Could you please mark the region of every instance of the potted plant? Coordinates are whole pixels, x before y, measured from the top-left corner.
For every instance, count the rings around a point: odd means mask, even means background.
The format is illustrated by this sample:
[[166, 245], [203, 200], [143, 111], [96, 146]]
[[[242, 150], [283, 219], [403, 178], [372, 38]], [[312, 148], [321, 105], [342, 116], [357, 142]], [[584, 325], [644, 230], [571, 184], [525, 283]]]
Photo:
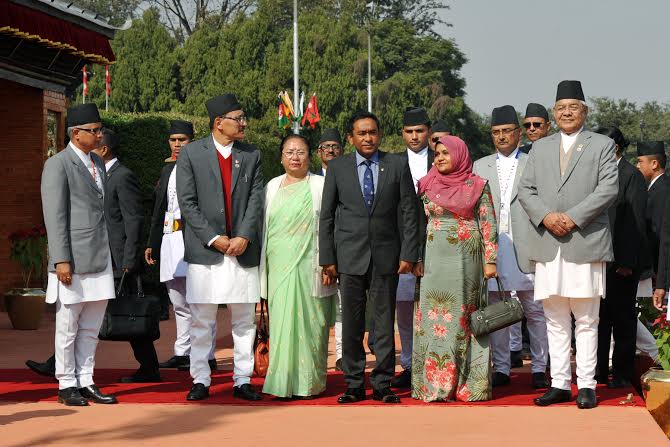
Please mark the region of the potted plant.
[[43, 271], [43, 264], [46, 253], [47, 241], [46, 230], [42, 224], [27, 230], [20, 230], [12, 233], [9, 237], [11, 247], [10, 252], [10, 259], [20, 265], [23, 279], [23, 287], [8, 290], [5, 294], [5, 306], [13, 327], [22, 330], [34, 330], [38, 328], [44, 313], [45, 305], [45, 291], [40, 288], [30, 288], [31, 281], [38, 275], [41, 280]]
[[656, 361], [660, 366], [650, 368], [641, 378], [641, 384], [647, 408], [658, 424], [668, 437], [670, 437], [670, 321], [667, 320], [667, 315], [665, 312], [660, 314], [652, 324], [653, 332], [659, 350], [659, 354]]

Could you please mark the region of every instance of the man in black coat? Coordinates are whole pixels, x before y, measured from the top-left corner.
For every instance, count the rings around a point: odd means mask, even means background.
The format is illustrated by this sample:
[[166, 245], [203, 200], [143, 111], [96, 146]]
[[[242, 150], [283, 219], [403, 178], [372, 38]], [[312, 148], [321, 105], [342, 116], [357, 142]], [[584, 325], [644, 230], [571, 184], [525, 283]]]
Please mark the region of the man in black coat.
[[[108, 129], [103, 129], [101, 146], [93, 151], [105, 161], [106, 177], [104, 200], [104, 211], [112, 259], [113, 274], [117, 285], [124, 272], [128, 274], [139, 274], [140, 269], [143, 244], [140, 243], [144, 218], [141, 189], [136, 175], [118, 160], [120, 142], [118, 136]], [[133, 376], [121, 378], [121, 383], [157, 382], [161, 380], [158, 368], [157, 355], [151, 339], [136, 339], [130, 342], [134, 355], [140, 366]], [[28, 367], [39, 374], [53, 376], [53, 356], [43, 363], [34, 362], [30, 360], [26, 362]]]
[[[598, 331], [598, 348], [597, 379], [599, 383], [607, 383], [609, 388], [621, 388], [629, 385], [633, 377], [633, 367], [635, 354], [637, 325], [636, 298], [638, 281], [642, 272], [648, 268], [649, 260], [647, 249], [645, 216], [647, 201], [646, 186], [643, 175], [621, 155], [628, 144], [618, 127], [598, 128], [596, 131], [613, 139], [616, 144], [616, 152], [619, 188], [616, 202], [609, 208], [609, 217], [612, 233], [615, 262], [609, 264], [606, 275], [606, 297], [601, 301]], [[612, 380], [608, 380], [610, 346], [612, 334], [614, 338], [614, 351], [612, 359], [613, 372]]]
[[[347, 129], [348, 140], [357, 150], [329, 162], [322, 199], [319, 240], [320, 262], [324, 270], [324, 283], [328, 285], [335, 282], [339, 273], [342, 303], [343, 337], [343, 368], [348, 389], [338, 400], [339, 403], [353, 403], [366, 399], [364, 380], [365, 358], [363, 342], [365, 328], [366, 290], [369, 294], [375, 329], [375, 354], [377, 363], [370, 376], [374, 399], [387, 403], [399, 403], [400, 399], [389, 389], [395, 366], [394, 319], [395, 302], [398, 274], [410, 273], [418, 257], [418, 234], [416, 196], [408, 163], [399, 156], [378, 151], [381, 139], [378, 118], [372, 113], [358, 112], [350, 119]], [[398, 208], [402, 210], [403, 234], [399, 233]]]

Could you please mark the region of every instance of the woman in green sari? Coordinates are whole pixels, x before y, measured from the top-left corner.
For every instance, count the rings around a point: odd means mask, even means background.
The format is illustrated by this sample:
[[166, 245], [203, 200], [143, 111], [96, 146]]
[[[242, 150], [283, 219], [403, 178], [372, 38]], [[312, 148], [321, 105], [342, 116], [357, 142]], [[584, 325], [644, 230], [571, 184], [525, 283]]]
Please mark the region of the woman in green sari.
[[323, 286], [321, 282], [321, 268], [318, 264], [318, 227], [323, 177], [309, 174], [310, 150], [307, 139], [298, 135], [290, 135], [283, 140], [280, 146], [282, 164], [286, 173], [273, 179], [266, 185], [265, 198], [264, 239], [261, 261], [261, 294], [268, 302], [270, 329], [270, 350], [269, 367], [262, 392], [283, 398], [309, 398], [324, 392], [326, 384], [329, 327], [334, 316], [336, 286]]

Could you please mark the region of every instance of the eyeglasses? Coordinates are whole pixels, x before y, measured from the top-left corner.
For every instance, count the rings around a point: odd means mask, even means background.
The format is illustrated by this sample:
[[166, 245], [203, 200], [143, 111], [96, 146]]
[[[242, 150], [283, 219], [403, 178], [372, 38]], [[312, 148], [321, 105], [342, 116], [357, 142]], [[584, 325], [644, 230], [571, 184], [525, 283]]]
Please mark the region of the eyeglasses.
[[554, 109], [557, 113], [562, 113], [568, 110], [571, 112], [577, 112], [581, 110], [582, 106], [581, 104], [568, 104], [570, 105], [565, 105], [555, 106]]
[[308, 152], [303, 150], [297, 150], [299, 151], [292, 150], [294, 151], [286, 151], [282, 152], [283, 155], [288, 158], [292, 158], [295, 156], [299, 157], [297, 158], [302, 158], [308, 155]]
[[341, 145], [337, 144], [324, 144], [319, 146], [319, 149], [323, 151], [330, 151], [337, 152], [342, 150], [342, 149]]
[[508, 136], [512, 134], [514, 132], [519, 129], [518, 125], [517, 127], [504, 129], [494, 130], [491, 131], [491, 135], [495, 137], [504, 136]]
[[248, 122], [248, 117], [247, 119], [246, 115], [241, 115], [237, 117], [232, 117], [224, 116], [220, 117], [223, 119], [227, 119], [235, 121], [239, 124], [246, 123]]
[[76, 127], [74, 128], [81, 131], [85, 131], [93, 135], [98, 135], [102, 134], [105, 129], [104, 127], [100, 127], [92, 129], [80, 128], [81, 127]]
[[542, 127], [544, 123], [540, 122], [527, 122], [522, 125], [527, 129], [530, 129], [531, 127], [535, 128], [539, 128], [538, 129]]

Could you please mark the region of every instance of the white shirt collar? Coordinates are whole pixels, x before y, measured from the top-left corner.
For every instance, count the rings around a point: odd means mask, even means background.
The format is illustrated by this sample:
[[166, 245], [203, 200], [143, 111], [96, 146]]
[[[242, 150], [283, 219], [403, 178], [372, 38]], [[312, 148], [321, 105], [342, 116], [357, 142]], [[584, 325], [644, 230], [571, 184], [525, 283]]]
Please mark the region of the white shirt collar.
[[113, 158], [113, 159], [105, 163], [105, 167], [106, 171], [109, 171], [110, 169], [118, 160], [117, 158]]
[[428, 153], [428, 147], [426, 147], [417, 152], [412, 151], [411, 149], [407, 148], [407, 153], [409, 158], [426, 158]]
[[69, 145], [71, 146], [74, 151], [82, 161], [87, 168], [89, 168], [91, 161], [90, 155], [84, 152], [80, 149], [71, 141], [70, 141]]
[[564, 152], [568, 152], [577, 139], [579, 135], [583, 130], [583, 127], [577, 131], [571, 134], [568, 134], [560, 130], [561, 141], [563, 148]]
[[225, 146], [216, 141], [212, 135], [212, 139], [217, 150], [223, 157], [225, 159], [226, 159], [231, 155], [232, 149], [234, 142], [229, 143], [231, 144], [225, 145]]
[[516, 148], [509, 156], [505, 156], [505, 155], [499, 152], [497, 152], [498, 159], [501, 160], [506, 161], [510, 161], [510, 162], [516, 159], [520, 148]]
[[651, 188], [653, 185], [664, 173], [662, 173], [653, 178], [648, 187], [648, 190], [651, 189]]

